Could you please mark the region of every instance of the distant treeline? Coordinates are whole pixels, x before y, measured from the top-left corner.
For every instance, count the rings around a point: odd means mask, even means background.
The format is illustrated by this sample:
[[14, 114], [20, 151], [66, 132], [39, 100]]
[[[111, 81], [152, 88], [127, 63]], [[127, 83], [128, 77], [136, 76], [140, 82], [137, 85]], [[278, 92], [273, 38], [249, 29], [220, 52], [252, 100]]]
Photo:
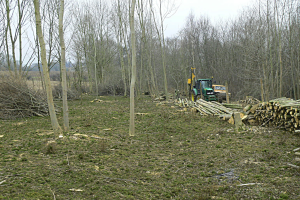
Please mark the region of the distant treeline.
[[[33, 63], [29, 69], [28, 67], [28, 71], [39, 71], [38, 63]], [[51, 68], [50, 66], [50, 71], [60, 71], [60, 67], [59, 63], [54, 64]], [[73, 65], [71, 62], [66, 62], [66, 67], [67, 71], [72, 71]], [[42, 72], [42, 65], [40, 62], [40, 69]]]

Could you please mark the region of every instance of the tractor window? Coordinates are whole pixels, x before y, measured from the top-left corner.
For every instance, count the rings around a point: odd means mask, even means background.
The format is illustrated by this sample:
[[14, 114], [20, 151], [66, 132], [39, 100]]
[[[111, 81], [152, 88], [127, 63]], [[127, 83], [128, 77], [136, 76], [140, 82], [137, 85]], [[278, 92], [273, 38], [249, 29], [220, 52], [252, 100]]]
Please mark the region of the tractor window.
[[201, 83], [203, 88], [211, 88], [212, 86], [212, 85], [211, 81], [202, 81]]

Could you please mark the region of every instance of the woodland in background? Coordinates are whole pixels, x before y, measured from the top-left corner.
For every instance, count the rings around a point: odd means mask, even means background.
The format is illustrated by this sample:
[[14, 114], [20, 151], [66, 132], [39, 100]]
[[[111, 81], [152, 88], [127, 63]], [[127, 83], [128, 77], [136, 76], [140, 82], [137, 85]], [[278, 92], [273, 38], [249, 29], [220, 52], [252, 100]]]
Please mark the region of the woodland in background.
[[[265, 101], [275, 98], [284, 96], [298, 99], [300, 95], [300, 84], [299, 80], [300, 66], [300, 24], [299, 1], [291, 0], [268, 0], [254, 1], [252, 6], [244, 9], [243, 14], [231, 21], [223, 21], [215, 25], [206, 17], [196, 17], [200, 13], [191, 13], [186, 19], [185, 26], [173, 37], [164, 36], [166, 26], [165, 19], [171, 17], [178, 5], [172, 5], [171, 1], [155, 0], [142, 1], [137, 1], [135, 18], [137, 57], [137, 74], [136, 91], [140, 94], [147, 91], [154, 95], [164, 91], [172, 92], [178, 88], [183, 94], [187, 88], [187, 80], [190, 75], [190, 68], [195, 66], [197, 78], [204, 78], [213, 77], [217, 83], [223, 84], [227, 81], [233, 98], [240, 99], [250, 95], [262, 99], [261, 88], [263, 88], [263, 97]], [[74, 85], [80, 89], [84, 82], [90, 82], [88, 92], [93, 94], [100, 93], [102, 88], [112, 88], [125, 95], [129, 95], [131, 59], [129, 16], [129, 5], [128, 1], [113, 0], [108, 2], [103, 0], [95, 0], [88, 3], [76, 3], [72, 1], [66, 1], [64, 22], [67, 60], [72, 62], [74, 71]], [[0, 70], [8, 70], [17, 75], [25, 75], [33, 63], [40, 63], [40, 52], [34, 24], [34, 11], [32, 1], [24, 0], [5, 0], [0, 2]], [[60, 62], [60, 55], [58, 25], [58, 0], [49, 1], [43, 0], [40, 3], [44, 35], [47, 51], [48, 68], [51, 68]]]

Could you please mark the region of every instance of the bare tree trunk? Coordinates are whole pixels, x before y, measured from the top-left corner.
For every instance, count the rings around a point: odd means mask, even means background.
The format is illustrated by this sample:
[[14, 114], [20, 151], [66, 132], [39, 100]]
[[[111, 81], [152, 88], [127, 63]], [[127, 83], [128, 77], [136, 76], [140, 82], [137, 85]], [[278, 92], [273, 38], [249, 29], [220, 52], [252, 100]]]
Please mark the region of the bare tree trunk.
[[122, 24], [123, 20], [122, 19], [122, 15], [120, 5], [120, 1], [118, 0], [118, 9], [117, 14], [118, 12], [119, 28], [117, 35], [118, 47], [120, 56], [121, 68], [122, 74], [122, 78], [124, 86], [124, 96], [127, 96], [127, 89], [126, 74], [124, 61], [123, 54], [123, 48], [122, 43], [123, 45], [123, 40], [122, 36], [124, 31], [123, 30]]
[[134, 112], [134, 93], [136, 77], [136, 48], [135, 35], [134, 16], [134, 12], [135, 8], [136, 0], [132, 0], [131, 6], [130, 17], [130, 25], [131, 37], [132, 55], [132, 72], [130, 90], [130, 119], [129, 136], [134, 136], [135, 134]]
[[[148, 60], [149, 69], [151, 78], [151, 81], [153, 90], [153, 94], [155, 94], [158, 98], [159, 94], [159, 93], [155, 79], [155, 75], [154, 72], [155, 74], [152, 64], [152, 23], [151, 25], [152, 19], [152, 15], [150, 15], [150, 38], [148, 48], [149, 48], [148, 55], [149, 53], [148, 58], [149, 62]], [[149, 1], [151, 7], [152, 4], [152, 0]]]
[[[95, 50], [94, 55], [94, 68], [95, 78], [94, 76], [95, 80], [95, 88], [96, 92], [95, 93], [97, 99], [98, 95], [98, 84], [97, 77], [98, 73], [97, 66], [97, 51], [96, 42], [95, 35], [93, 36], [94, 44], [94, 52]], [[102, 73], [103, 75], [103, 72]]]
[[166, 100], [169, 100], [168, 89], [167, 77], [166, 68], [165, 50], [165, 46], [164, 29], [163, 18], [161, 0], [160, 3], [160, 11], [161, 27], [161, 40], [162, 38], [161, 45], [162, 56], [163, 68], [164, 82], [164, 86], [166, 98]]
[[168, 100], [168, 88], [166, 70], [165, 47], [164, 30], [164, 24], [163, 24], [165, 16], [163, 16], [162, 9], [162, 0], [159, 0], [159, 5], [160, 21], [160, 25], [159, 29], [158, 26], [156, 22], [155, 17], [154, 11], [152, 6], [152, 2], [151, 0], [150, 8], [152, 13], [155, 26], [156, 30], [159, 40], [159, 45], [161, 50], [162, 64], [163, 70], [164, 88], [165, 93], [166, 97], [166, 100]]
[[59, 34], [61, 50], [61, 64], [62, 82], [62, 89], [63, 107], [63, 119], [64, 123], [63, 125], [64, 131], [68, 131], [69, 129], [69, 119], [68, 115], [69, 115], [67, 99], [67, 84], [66, 75], [65, 56], [65, 47], [64, 36], [63, 25], [64, 7], [64, 0], [61, 0], [60, 3], [59, 22]]
[[8, 40], [8, 27], [6, 27], [5, 32], [5, 40], [6, 54], [7, 63], [8, 69], [10, 73], [10, 75], [12, 75], [12, 71], [10, 61], [9, 49]]
[[15, 52], [15, 44], [16, 40], [13, 38], [11, 25], [10, 12], [11, 8], [10, 7], [9, 2], [10, 1], [6, 0], [6, 9], [7, 23], [7, 27], [9, 32], [12, 48], [11, 46], [12, 52], [13, 61], [15, 74], [17, 77], [17, 68]]
[[43, 71], [43, 75], [44, 77], [47, 95], [47, 98], [49, 110], [51, 121], [52, 126], [55, 134], [59, 134], [63, 132], [59, 124], [56, 116], [54, 104], [53, 99], [52, 90], [49, 73], [48, 64], [47, 66], [46, 51], [45, 42], [43, 36], [41, 25], [41, 19], [40, 14], [39, 1], [37, 0], [33, 0], [34, 2], [35, 13], [36, 25], [37, 33], [39, 38], [39, 42], [41, 50], [41, 55]]
[[22, 19], [22, 15], [21, 10], [20, 0], [18, 0], [18, 6], [19, 22], [19, 55], [20, 53], [19, 58], [19, 74], [21, 77], [22, 73], [22, 21], [21, 23]]
[[278, 33], [279, 31], [278, 35], [279, 49], [279, 56], [278, 54], [279, 58], [279, 97], [283, 96], [282, 95], [282, 90], [283, 84], [282, 86], [283, 78], [283, 74], [282, 57], [282, 46], [281, 42], [282, 44], [281, 37], [282, 37], [281, 30], [281, 26], [278, 24], [282, 22], [279, 21], [279, 13], [276, 1], [275, 3], [275, 7], [277, 12], [278, 28]]

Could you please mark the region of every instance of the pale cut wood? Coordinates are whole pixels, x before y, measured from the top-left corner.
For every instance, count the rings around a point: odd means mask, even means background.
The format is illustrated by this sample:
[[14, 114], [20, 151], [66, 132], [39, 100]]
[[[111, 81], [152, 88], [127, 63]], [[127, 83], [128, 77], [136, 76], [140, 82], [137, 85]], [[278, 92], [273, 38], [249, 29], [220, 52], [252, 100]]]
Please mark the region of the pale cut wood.
[[299, 169], [300, 169], [300, 167], [299, 166], [288, 163], [287, 165], [294, 168]]
[[250, 110], [251, 113], [254, 114], [259, 106], [259, 104], [255, 104], [257, 105], [253, 105]]
[[222, 115], [219, 115], [219, 118], [225, 121], [229, 120], [230, 119], [232, 115], [230, 114], [226, 114]]
[[234, 121], [235, 127], [237, 130], [242, 127], [243, 124], [241, 118], [241, 113], [237, 112], [235, 112], [234, 115]]
[[296, 152], [300, 150], [300, 147], [295, 149], [292, 151]]
[[248, 115], [243, 115], [245, 116], [241, 117], [242, 121], [247, 120], [248, 119]]
[[240, 115], [241, 121], [246, 115], [245, 114], [241, 112]]
[[252, 106], [250, 103], [249, 105], [248, 105], [242, 109], [244, 110], [242, 111], [246, 112], [250, 110]]
[[227, 115], [231, 116], [233, 112], [231, 109], [225, 107], [221, 104], [216, 102], [208, 102], [202, 99], [200, 99], [195, 102], [190, 101], [186, 99], [179, 99], [177, 102], [177, 104], [181, 107], [189, 107], [193, 109], [194, 107], [200, 114], [201, 115], [211, 115], [218, 116], [221, 118], [220, 116]]
[[232, 115], [228, 122], [233, 125], [234, 125], [235, 121], [234, 123], [234, 117]]
[[233, 104], [223, 103], [223, 107], [224, 106], [228, 108], [237, 109], [242, 109], [242, 106], [239, 104]]

